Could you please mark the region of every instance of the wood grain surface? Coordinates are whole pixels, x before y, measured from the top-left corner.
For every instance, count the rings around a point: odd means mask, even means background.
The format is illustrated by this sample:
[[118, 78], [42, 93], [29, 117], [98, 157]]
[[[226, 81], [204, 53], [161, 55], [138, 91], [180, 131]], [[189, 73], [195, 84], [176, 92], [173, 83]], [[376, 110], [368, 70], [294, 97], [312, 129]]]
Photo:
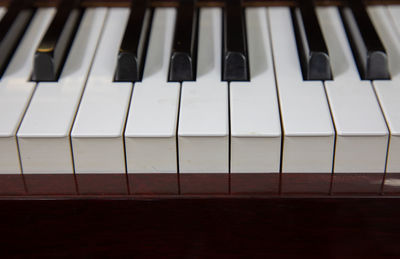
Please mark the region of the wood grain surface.
[[206, 198], [188, 197], [183, 199], [167, 198], [154, 198], [140, 199], [136, 198], [82, 199], [17, 199], [0, 201], [0, 226], [1, 232], [0, 255], [4, 258], [181, 258], [400, 258], [400, 249], [398, 242], [400, 235], [400, 227], [398, 223], [400, 216], [400, 200], [391, 198], [260, 198], [248, 197], [228, 198], [210, 197]]

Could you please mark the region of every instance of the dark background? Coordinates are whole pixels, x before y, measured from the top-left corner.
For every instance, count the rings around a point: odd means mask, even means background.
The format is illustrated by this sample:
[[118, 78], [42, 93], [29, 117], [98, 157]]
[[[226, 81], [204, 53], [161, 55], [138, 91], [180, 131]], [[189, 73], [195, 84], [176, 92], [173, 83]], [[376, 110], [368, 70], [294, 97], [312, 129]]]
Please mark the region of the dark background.
[[332, 198], [248, 197], [244, 196], [232, 197], [171, 197], [158, 198], [144, 197], [116, 197], [100, 198], [92, 197], [74, 198], [62, 197], [41, 199], [40, 197], [6, 198], [0, 200], [0, 258], [52, 258], [56, 257], [79, 258], [96, 258], [100, 257], [127, 258], [382, 258], [400, 258], [400, 200], [388, 197]]

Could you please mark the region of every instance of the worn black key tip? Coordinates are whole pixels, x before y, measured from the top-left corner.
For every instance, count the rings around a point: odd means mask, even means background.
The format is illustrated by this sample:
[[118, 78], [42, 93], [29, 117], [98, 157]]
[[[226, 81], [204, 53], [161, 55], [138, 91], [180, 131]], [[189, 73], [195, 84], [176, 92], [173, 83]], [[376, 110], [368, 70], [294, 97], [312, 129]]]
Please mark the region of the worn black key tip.
[[332, 77], [330, 65], [330, 59], [326, 52], [312, 52], [309, 59], [308, 66], [308, 72], [307, 79], [310, 80], [330, 80]]
[[386, 53], [381, 51], [373, 51], [375, 52], [368, 53], [368, 62], [365, 77], [365, 79], [370, 80], [383, 80], [390, 79], [388, 60]]
[[224, 75], [223, 73], [224, 80], [229, 81], [247, 81], [249, 77], [247, 67], [247, 61], [246, 56], [239, 52], [228, 52], [225, 54], [224, 67]]
[[52, 21], [48, 29], [42, 39], [35, 53], [34, 62], [34, 67], [32, 77], [32, 81], [57, 81], [66, 60], [69, 51], [78, 28], [83, 12], [83, 10], [79, 8], [79, 0], [62, 0], [59, 5], [57, 12]]
[[320, 28], [318, 19], [316, 14], [314, 0], [302, 0], [300, 4], [299, 8], [292, 9], [292, 15], [298, 52], [304, 80], [331, 80], [332, 78], [329, 55], [322, 32]]
[[56, 81], [56, 75], [57, 73], [54, 64], [53, 52], [51, 49], [45, 50], [42, 49], [39, 53], [37, 52], [35, 53], [34, 62], [34, 67], [32, 76], [32, 80], [35, 81]]
[[133, 82], [140, 81], [142, 77], [145, 58], [152, 17], [152, 10], [147, 8], [147, 0], [131, 0], [131, 11], [125, 30], [118, 54], [118, 59], [114, 79], [117, 82]]
[[224, 14], [224, 27], [223, 60], [222, 58], [223, 66], [223, 72], [222, 76], [224, 81], [249, 81], [249, 70], [245, 24], [245, 16], [241, 4], [241, 0], [232, 0], [230, 1], [226, 1], [226, 6]]
[[192, 59], [188, 53], [176, 52], [171, 56], [170, 70], [169, 77], [169, 81], [192, 81], [194, 78]]
[[390, 79], [390, 74], [387, 55], [386, 51], [366, 10], [367, 7], [364, 1], [359, 0], [348, 1], [348, 6], [341, 8], [341, 14], [343, 22], [354, 57], [359, 71], [360, 77], [364, 80], [386, 80]]
[[181, 0], [179, 3], [173, 43], [170, 60], [169, 77], [169, 81], [178, 82], [195, 80], [195, 73], [197, 54], [198, 20], [197, 18], [198, 14], [194, 0]]
[[140, 65], [136, 55], [130, 52], [120, 52], [118, 56], [118, 61], [117, 68], [115, 76], [115, 80], [118, 81], [123, 82], [136, 81], [140, 80]]

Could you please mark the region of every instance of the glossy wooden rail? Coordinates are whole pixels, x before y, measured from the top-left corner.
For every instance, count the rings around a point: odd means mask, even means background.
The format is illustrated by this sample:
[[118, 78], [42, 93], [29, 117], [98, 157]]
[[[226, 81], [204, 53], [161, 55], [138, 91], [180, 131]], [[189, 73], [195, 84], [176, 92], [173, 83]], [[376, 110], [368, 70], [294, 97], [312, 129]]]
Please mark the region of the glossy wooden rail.
[[312, 198], [308, 197], [288, 198], [239, 196], [227, 198], [214, 196], [200, 197], [189, 196], [177, 199], [175, 197], [151, 198], [94, 197], [82, 198], [58, 197], [57, 199], [45, 197], [0, 199], [0, 227], [1, 231], [0, 254], [3, 258], [181, 258], [386, 258], [400, 258], [400, 248], [398, 242], [400, 235], [400, 200], [391, 198]]
[[167, 195], [248, 195], [281, 196], [296, 196], [303, 195], [326, 196], [357, 196], [400, 195], [400, 173], [392, 173], [384, 175], [383, 173], [337, 173], [333, 174], [327, 173], [238, 173], [224, 174], [181, 173], [139, 174], [91, 174], [4, 174], [0, 175], [0, 195], [15, 196], [38, 195], [117, 195], [154, 195], [158, 196]]

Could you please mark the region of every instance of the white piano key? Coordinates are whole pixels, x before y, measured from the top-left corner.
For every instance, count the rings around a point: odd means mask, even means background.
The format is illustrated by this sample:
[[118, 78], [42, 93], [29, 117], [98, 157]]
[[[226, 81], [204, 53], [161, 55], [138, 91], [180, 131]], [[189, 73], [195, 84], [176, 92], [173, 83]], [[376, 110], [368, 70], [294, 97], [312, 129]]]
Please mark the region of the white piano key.
[[374, 81], [373, 84], [388, 125], [391, 134], [388, 152], [387, 163], [386, 169], [388, 173], [400, 172], [400, 87], [400, 6], [391, 6], [388, 8], [381, 6], [372, 6], [367, 9], [374, 25], [386, 49], [389, 59], [389, 67], [391, 75], [391, 80], [384, 80]]
[[17, 145], [16, 133], [35, 88], [36, 83], [30, 81], [30, 77], [32, 69], [33, 59], [36, 46], [47, 29], [55, 13], [55, 8], [40, 8], [36, 13], [10, 62], [0, 83], [0, 173], [11, 173], [13, 174], [21, 172], [19, 156]]
[[286, 7], [273, 7], [269, 9], [269, 17], [278, 92], [280, 102], [281, 114], [284, 136], [282, 164], [282, 172], [293, 173], [299, 172], [318, 173], [328, 173], [332, 171], [334, 143], [334, 137], [335, 133], [327, 100], [322, 82], [314, 81], [303, 81], [297, 50], [295, 38], [290, 13], [290, 9]]
[[340, 17], [339, 13], [336, 7], [321, 7], [317, 9], [317, 13], [323, 34], [326, 40], [331, 59], [334, 80], [325, 82], [327, 94], [336, 128], [337, 135], [335, 153], [335, 160], [334, 171], [337, 173], [373, 173], [384, 172], [385, 166], [388, 137], [388, 130], [383, 116], [372, 87], [370, 81], [361, 81], [351, 51]]
[[270, 41], [268, 27], [267, 8], [246, 8], [246, 22], [250, 69], [251, 82], [231, 82], [230, 87], [231, 144], [231, 173], [260, 172], [279, 172], [280, 166], [281, 142], [281, 130], [279, 110], [272, 59]]
[[217, 8], [212, 9], [204, 8], [200, 10], [197, 76], [196, 82], [184, 82], [182, 87], [180, 113], [178, 133], [179, 137], [178, 141], [179, 145], [179, 164], [181, 173], [229, 173], [229, 126], [228, 103], [228, 82], [221, 82], [221, 57], [222, 35], [222, 10]]
[[400, 15], [399, 17], [400, 11], [400, 6], [398, 5], [389, 5], [388, 7], [387, 5], [388, 11], [389, 13], [392, 21], [396, 27], [396, 28], [400, 28]]
[[157, 8], [154, 13], [144, 73], [142, 82], [135, 84], [125, 132], [125, 141], [128, 173], [177, 173], [176, 130], [179, 102], [180, 85], [177, 83], [167, 83], [170, 54], [171, 49], [176, 16], [176, 10], [173, 8]]
[[132, 89], [132, 83], [119, 83], [113, 82], [113, 78], [116, 66], [118, 51], [130, 12], [129, 8], [110, 8], [104, 25], [103, 32], [96, 53], [88, 80], [71, 133], [72, 140], [73, 154], [76, 173], [125, 173], [125, 158], [123, 139], [123, 132]]
[[34, 95], [27, 110], [17, 135], [20, 153], [24, 174], [31, 173], [74, 173], [70, 142], [70, 132], [91, 65], [94, 54], [102, 31], [103, 25], [107, 12], [107, 8], [90, 8], [86, 10], [81, 22], [73, 44], [60, 78], [58, 82], [43, 82], [38, 84]]
[[0, 19], [4, 16], [7, 11], [7, 8], [3, 7], [0, 7]]

